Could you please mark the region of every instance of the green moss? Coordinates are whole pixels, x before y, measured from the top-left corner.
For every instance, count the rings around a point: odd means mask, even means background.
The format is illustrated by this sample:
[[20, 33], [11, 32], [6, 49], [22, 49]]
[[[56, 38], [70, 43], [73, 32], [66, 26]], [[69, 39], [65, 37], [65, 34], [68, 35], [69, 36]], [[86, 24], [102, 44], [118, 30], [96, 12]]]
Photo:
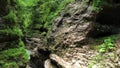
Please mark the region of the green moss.
[[22, 40], [20, 38], [18, 41], [18, 45], [21, 47], [25, 47], [25, 46]]
[[3, 18], [8, 21], [12, 24], [17, 24], [17, 17], [15, 13], [17, 12], [13, 10], [10, 10], [8, 14], [9, 15], [4, 16]]
[[22, 37], [23, 35], [22, 31], [20, 31], [22, 30], [17, 27], [12, 28], [14, 29], [11, 28], [2, 30], [0, 30], [0, 35], [7, 36], [15, 36]]
[[[20, 66], [25, 64], [23, 63], [27, 63], [29, 60], [29, 53], [28, 55], [25, 49], [26, 48], [21, 47], [19, 48], [14, 48], [6, 50], [0, 52], [0, 65], [2, 65], [3, 67], [1, 68], [12, 68], [10, 67], [14, 65], [18, 67]], [[8, 67], [5, 67], [3, 66], [7, 66]], [[14, 62], [14, 63], [13, 64], [13, 62]]]
[[[30, 58], [30, 56], [28, 52], [26, 51], [25, 46], [22, 40], [22, 38], [23, 38], [25, 34], [24, 31], [26, 31], [29, 26], [32, 22], [31, 17], [32, 17], [32, 13], [33, 9], [32, 11], [33, 5], [34, 7], [37, 2], [37, 0], [29, 0], [31, 1], [25, 0], [8, 0], [6, 1], [7, 3], [7, 7], [6, 7], [8, 10], [8, 14], [3, 17], [4, 21], [5, 20], [4, 24], [6, 25], [6, 29], [0, 30], [0, 36], [4, 38], [4, 36], [6, 40], [8, 36], [9, 37], [11, 38], [9, 39], [13, 38], [13, 39], [11, 42], [7, 41], [9, 43], [7, 43], [5, 48], [2, 49], [2, 51], [0, 51], [0, 68], [19, 68], [21, 66], [25, 66], [25, 64], [27, 64]], [[16, 38], [15, 41], [14, 38], [15, 38]]]
[[46, 32], [42, 32], [41, 35], [44, 36], [46, 35]]
[[35, 4], [40, 0], [14, 0], [17, 4], [18, 5], [22, 7], [28, 7], [35, 6]]
[[6, 63], [1, 67], [6, 68], [19, 68], [17, 64], [14, 62], [9, 62], [11, 63]]
[[[4, 24], [6, 25], [6, 29], [0, 30], [0, 35], [4, 37], [5, 36], [15, 38], [17, 37], [17, 39], [11, 41], [13, 42], [7, 42], [10, 44], [6, 47], [2, 49], [4, 50], [0, 51], [0, 68], [19, 68], [20, 66], [24, 66], [29, 60], [29, 54], [30, 53], [26, 52], [25, 46], [23, 42], [22, 38], [27, 37], [25, 36], [33, 30], [29, 28], [31, 27], [31, 25], [37, 24], [37, 28], [43, 27], [44, 28], [41, 34], [42, 35], [46, 35], [46, 32], [51, 29], [53, 19], [57, 17], [57, 16], [60, 12], [66, 5], [75, 0], [8, 0], [6, 1], [8, 5], [7, 6], [8, 14], [3, 17], [4, 20], [5, 18], [5, 22]], [[33, 31], [36, 32], [35, 35], [37, 32], [37, 31]], [[40, 27], [38, 25], [39, 23]], [[45, 28], [45, 32], [44, 30]]]
[[34, 16], [36, 18], [32, 18], [35, 20], [33, 21], [40, 22], [40, 24], [44, 26], [44, 28], [47, 28], [45, 29], [50, 30], [53, 23], [53, 18], [54, 20], [57, 16], [62, 10], [62, 8], [63, 10], [65, 6], [71, 2], [75, 1], [73, 0], [48, 0], [50, 1], [46, 0], [42, 1], [43, 0], [39, 0], [39, 2], [35, 9]]

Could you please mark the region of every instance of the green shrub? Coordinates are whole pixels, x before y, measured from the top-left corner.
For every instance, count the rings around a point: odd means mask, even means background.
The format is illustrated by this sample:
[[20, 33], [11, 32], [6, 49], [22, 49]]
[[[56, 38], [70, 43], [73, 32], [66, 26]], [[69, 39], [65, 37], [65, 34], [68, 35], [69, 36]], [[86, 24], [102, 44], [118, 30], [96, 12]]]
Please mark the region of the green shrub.
[[24, 7], [22, 8], [27, 7], [35, 6], [39, 0], [14, 0], [18, 7], [19, 5], [21, 8]]
[[114, 49], [115, 46], [114, 41], [113, 39], [109, 37], [109, 38], [104, 39], [103, 45], [102, 43], [98, 48], [99, 48], [99, 52], [104, 53], [105, 52], [109, 52], [109, 51]]
[[0, 35], [7, 38], [8, 37], [12, 38], [16, 38], [15, 40], [13, 39], [13, 40], [9, 42], [7, 41], [8, 44], [6, 44], [7, 46], [0, 51], [0, 68], [19, 68], [21, 66], [25, 66], [25, 64], [27, 64], [30, 58], [30, 56], [27, 51], [26, 52], [25, 46], [22, 39], [23, 38], [25, 34], [24, 31], [28, 28], [32, 21], [31, 22], [32, 13], [32, 9], [34, 5], [35, 5], [37, 0], [29, 0], [31, 1], [25, 0], [7, 0], [8, 6], [7, 4], [8, 14], [2, 18], [5, 19], [4, 25], [5, 24], [7, 28], [5, 29], [0, 30]]
[[17, 12], [13, 10], [9, 10], [9, 11], [8, 15], [4, 16], [3, 18], [8, 21], [12, 24], [15, 25], [17, 24], [17, 17], [15, 13]]
[[[13, 67], [13, 68], [18, 67], [25, 64], [23, 63], [27, 63], [29, 60], [29, 53], [28, 55], [25, 49], [26, 48], [21, 47], [19, 48], [14, 48], [6, 50], [0, 52], [0, 65], [2, 65], [2, 68], [9, 68]], [[14, 66], [15, 66], [16, 67], [14, 67]]]
[[[64, 7], [69, 3], [75, 0], [7, 0], [7, 4], [8, 14], [3, 17], [3, 20], [4, 18], [6, 22], [4, 23], [7, 27], [6, 29], [0, 30], [0, 34], [1, 36], [14, 37], [16, 38], [16, 36], [19, 37], [15, 40], [12, 40], [12, 42], [9, 42], [10, 46], [9, 48], [9, 46], [5, 48], [4, 47], [2, 51], [0, 51], [0, 68], [19, 68], [19, 66], [21, 66], [25, 64], [29, 61], [29, 57], [30, 55], [26, 51], [25, 46], [22, 39], [28, 34], [29, 31], [29, 33], [33, 30], [31, 29], [30, 28], [32, 24], [34, 28], [34, 24], [39, 24], [40, 26], [41, 27], [37, 26], [39, 25], [35, 26], [39, 28], [42, 27], [46, 30], [50, 30], [50, 27], [51, 29], [53, 19], [57, 17], [57, 16]], [[44, 29], [41, 33], [42, 35], [46, 35], [47, 31], [44, 31]]]
[[1, 35], [5, 36], [9, 36], [13, 37], [11, 36], [22, 37], [23, 35], [22, 30], [20, 28], [16, 27], [12, 28], [6, 29], [3, 30], [0, 30], [0, 35], [3, 36]]
[[9, 62], [7, 63], [6, 63], [1, 67], [6, 68], [19, 68], [17, 64], [14, 62]]

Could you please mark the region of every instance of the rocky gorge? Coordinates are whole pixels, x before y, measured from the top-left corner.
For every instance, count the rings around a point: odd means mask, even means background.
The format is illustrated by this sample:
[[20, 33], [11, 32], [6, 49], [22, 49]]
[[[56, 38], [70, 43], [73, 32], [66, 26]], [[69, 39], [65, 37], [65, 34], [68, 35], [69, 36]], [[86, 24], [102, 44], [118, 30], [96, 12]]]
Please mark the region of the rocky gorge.
[[[37, 13], [32, 11], [33, 10], [39, 6], [35, 6], [32, 4], [27, 6], [23, 2], [22, 5], [25, 5], [24, 8], [19, 3], [14, 1], [8, 0], [11, 2], [4, 1], [4, 4], [2, 0], [0, 0], [0, 52], [0, 68], [119, 68], [120, 66], [120, 34], [119, 36], [120, 30], [120, 1], [118, 0], [78, 0], [72, 1], [63, 8], [55, 18], [53, 18], [53, 24], [50, 30], [47, 26], [47, 28], [36, 22], [39, 22], [39, 20], [33, 20], [31, 25], [30, 21], [31, 21], [32, 17], [29, 17], [30, 15], [37, 18], [39, 17], [35, 15], [31, 15]], [[4, 15], [8, 14], [10, 10], [7, 6], [7, 4], [14, 6], [15, 4], [19, 4], [19, 6], [16, 8], [10, 7], [10, 9], [14, 9], [9, 13], [12, 15], [16, 17], [12, 18], [8, 15], [6, 16]], [[40, 22], [42, 22], [42, 24], [46, 25], [46, 20], [50, 21], [46, 18], [45, 21], [40, 19]], [[35, 3], [33, 0], [33, 3], [37, 4], [37, 0]], [[23, 14], [19, 16], [19, 13], [23, 13]], [[30, 25], [26, 25], [26, 23], [29, 24], [30, 22]], [[6, 8], [1, 7], [4, 5], [5, 7]], [[27, 9], [25, 8], [29, 8], [29, 10]], [[13, 11], [16, 10], [17, 9], [17, 11]], [[36, 11], [38, 10], [37, 8]], [[21, 12], [16, 12], [19, 11]], [[15, 15], [13, 14], [16, 13]], [[42, 17], [42, 12], [41, 15]], [[43, 14], [45, 17], [44, 13]], [[24, 15], [27, 14], [29, 15]], [[48, 15], [47, 18], [49, 17]]]

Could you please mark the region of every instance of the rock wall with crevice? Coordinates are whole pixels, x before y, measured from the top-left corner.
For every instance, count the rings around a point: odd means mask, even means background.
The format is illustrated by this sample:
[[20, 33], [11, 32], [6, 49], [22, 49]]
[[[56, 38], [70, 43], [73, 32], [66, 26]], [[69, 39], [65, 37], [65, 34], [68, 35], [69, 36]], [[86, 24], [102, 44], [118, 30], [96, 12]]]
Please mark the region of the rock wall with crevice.
[[[107, 3], [101, 5], [101, 7], [99, 6], [98, 8], [102, 8], [98, 11], [93, 9], [97, 6], [94, 7], [92, 4], [93, 1], [89, 0], [81, 1], [82, 0], [78, 1], [77, 1], [74, 3], [69, 4], [60, 14], [60, 16], [56, 19], [55, 19], [53, 28], [51, 32], [51, 36], [49, 36], [48, 41], [48, 43], [52, 43], [49, 45], [54, 47], [52, 48], [60, 48], [73, 47], [80, 46], [89, 42], [89, 38], [95, 38], [102, 37], [110, 35], [119, 33], [120, 32], [119, 25], [120, 16], [119, 9], [119, 2], [116, 0], [117, 1], [112, 1], [112, 3], [108, 1], [105, 1], [109, 3], [105, 4]], [[102, 0], [100, 2], [100, 3], [104, 3], [105, 2], [101, 2]]]

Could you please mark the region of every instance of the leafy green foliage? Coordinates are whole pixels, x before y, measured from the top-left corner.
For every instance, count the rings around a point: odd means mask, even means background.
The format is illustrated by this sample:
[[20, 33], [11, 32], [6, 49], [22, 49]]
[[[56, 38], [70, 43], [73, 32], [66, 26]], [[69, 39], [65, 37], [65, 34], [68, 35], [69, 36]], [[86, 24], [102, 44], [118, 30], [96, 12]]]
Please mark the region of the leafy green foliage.
[[11, 28], [2, 30], [0, 30], [0, 35], [9, 36], [15, 36], [22, 37], [23, 35], [22, 31], [20, 31], [22, 30], [17, 27], [12, 28], [14, 29]]
[[0, 53], [0, 68], [19, 68], [19, 66], [21, 66], [25, 64], [29, 61], [29, 56], [28, 52], [26, 52], [25, 46], [22, 39], [28, 34], [29, 31], [29, 33], [33, 30], [29, 28], [32, 26], [36, 28], [36, 26], [39, 30], [39, 28], [43, 28], [42, 32], [41, 30], [41, 35], [46, 35], [46, 32], [51, 29], [53, 19], [57, 17], [57, 16], [64, 7], [69, 3], [75, 0], [7, 0], [6, 3], [7, 1], [7, 6], [8, 14], [4, 16], [3, 15], [3, 19], [5, 19], [5, 25], [7, 26], [6, 29], [0, 30], [0, 35], [5, 36], [15, 37], [16, 39], [16, 35], [18, 37], [17, 39], [11, 42], [8, 42], [9, 46], [7, 45], [9, 47], [3, 48], [3, 49]]
[[[104, 62], [106, 58], [108, 59], [108, 57], [113, 57], [113, 56], [116, 57], [117, 54], [116, 53], [113, 53], [111, 54], [111, 51], [116, 51], [114, 50], [115, 49], [115, 41], [119, 39], [119, 35], [111, 35], [112, 36], [102, 37], [102, 38], [98, 38], [96, 41], [98, 43], [100, 44], [102, 42], [102, 44], [98, 46], [98, 45], [94, 49], [97, 49], [99, 51], [99, 53], [96, 53], [96, 55], [92, 59], [91, 62], [89, 63], [89, 66], [88, 66], [89, 68], [93, 68], [94, 64], [95, 66], [100, 66], [99, 68], [104, 68], [104, 66], [108, 65]], [[103, 54], [104, 52], [105, 54]], [[102, 41], [103, 41], [103, 42]], [[107, 53], [106, 53], [107, 52]]]
[[[20, 48], [8, 49], [9, 50], [1, 51], [0, 53], [1, 57], [0, 55], [0, 59], [5, 59], [5, 60], [10, 58], [13, 59], [15, 59], [10, 57], [18, 57], [19, 59], [19, 56], [23, 55], [23, 58], [27, 60], [28, 59], [28, 55], [24, 52], [26, 52], [24, 48], [22, 47]], [[25, 53], [24, 55], [22, 54]]]
[[28, 57], [30, 56], [27, 51], [26, 52], [25, 46], [22, 40], [22, 39], [24, 36], [24, 30], [28, 29], [26, 28], [31, 24], [32, 10], [33, 7], [31, 6], [34, 6], [37, 0], [29, 0], [31, 1], [23, 0], [7, 0], [8, 5], [7, 3], [8, 14], [5, 16], [3, 16], [3, 19], [5, 19], [5, 23], [4, 24], [6, 25], [6, 29], [0, 30], [0, 34], [1, 36], [5, 36], [7, 39], [7, 37], [16, 38], [15, 40], [7, 43], [5, 48], [2, 49], [2, 51], [0, 51], [0, 68], [19, 68], [19, 66], [23, 66], [28, 62], [30, 58]]
[[17, 13], [15, 11], [11, 10], [10, 9], [8, 15], [4, 16], [3, 18], [12, 23], [12, 24], [16, 24], [17, 22], [17, 17], [15, 13]]
[[35, 8], [34, 14], [35, 14], [33, 19], [34, 19], [35, 22], [40, 22], [41, 26], [42, 24], [44, 29], [45, 27], [48, 31], [51, 27], [53, 22], [53, 19], [57, 17], [57, 16], [64, 7], [69, 3], [75, 1], [73, 0], [43, 0], [45, 1], [39, 0], [39, 2], [37, 6]]
[[115, 46], [114, 42], [115, 38], [109, 37], [105, 39], [104, 40], [103, 44], [102, 44], [97, 48], [99, 48], [99, 52], [104, 53], [104, 52], [108, 52], [114, 49], [115, 47]]
[[39, 0], [14, 0], [17, 4], [18, 5], [21, 7], [28, 7], [35, 6], [38, 1]]
[[32, 19], [33, 13], [32, 15], [33, 10], [34, 12], [33, 7], [37, 4], [38, 0], [15, 0], [16, 6], [16, 10], [14, 11], [18, 12], [15, 14], [19, 16], [17, 16], [18, 18], [18, 24], [20, 24], [20, 25], [23, 29], [24, 30], [25, 30], [29, 27], [32, 22], [31, 17]]
[[[0, 52], [0, 65], [2, 65], [2, 68], [11, 68], [11, 67], [18, 68], [20, 65], [25, 63], [29, 61], [29, 54], [27, 54], [25, 49], [22, 47], [18, 48], [14, 48], [6, 50]], [[14, 67], [14, 66], [15, 66], [16, 67]]]
[[6, 64], [2, 67], [5, 68], [19, 68], [17, 64], [14, 62], [10, 62], [8, 63], [4, 63]]

